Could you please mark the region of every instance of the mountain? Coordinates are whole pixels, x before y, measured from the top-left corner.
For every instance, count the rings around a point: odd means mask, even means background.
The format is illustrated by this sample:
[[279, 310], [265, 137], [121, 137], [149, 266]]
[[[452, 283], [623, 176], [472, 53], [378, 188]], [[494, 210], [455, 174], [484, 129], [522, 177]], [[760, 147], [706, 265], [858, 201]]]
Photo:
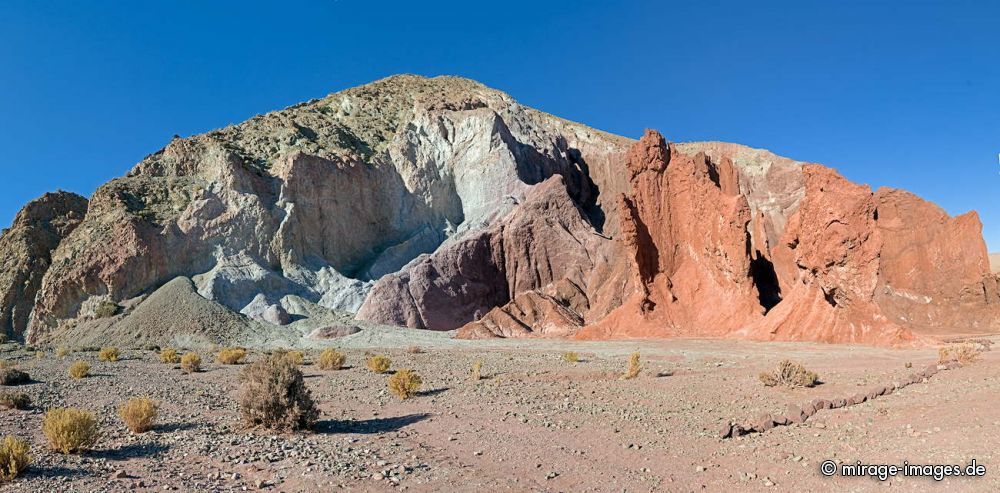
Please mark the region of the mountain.
[[[464, 78], [403, 76], [381, 80], [190, 138], [177, 138], [86, 199], [68, 195], [47, 196], [29, 205], [0, 240], [4, 263], [0, 278], [0, 321], [8, 334], [34, 342], [100, 337], [163, 340], [173, 331], [217, 341], [241, 338], [242, 329], [218, 309], [241, 313], [247, 334], [306, 334], [331, 321], [456, 331], [463, 338], [555, 336], [589, 338], [707, 335], [762, 339], [907, 344], [928, 335], [1000, 331], [1000, 297], [975, 212], [954, 218], [907, 192], [854, 185], [829, 168], [782, 158], [765, 151], [718, 142], [673, 144], [649, 130], [638, 142], [608, 134], [519, 105], [510, 96]], [[163, 318], [169, 300], [192, 300], [189, 289], [210, 305]], [[205, 330], [205, 321], [225, 318], [227, 330]], [[143, 322], [157, 313], [154, 335], [142, 332]]]

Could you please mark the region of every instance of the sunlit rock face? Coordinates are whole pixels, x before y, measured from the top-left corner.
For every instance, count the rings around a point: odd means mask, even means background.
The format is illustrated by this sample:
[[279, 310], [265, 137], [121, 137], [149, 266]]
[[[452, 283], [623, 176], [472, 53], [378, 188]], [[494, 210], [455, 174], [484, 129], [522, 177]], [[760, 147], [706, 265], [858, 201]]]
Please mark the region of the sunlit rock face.
[[395, 76], [190, 138], [177, 138], [136, 165], [128, 175], [105, 184], [89, 200], [69, 195], [48, 196], [29, 206], [0, 241], [0, 251], [7, 252], [0, 277], [0, 321], [7, 332], [37, 342], [62, 329], [85, 330], [86, 322], [126, 311], [175, 278], [188, 278], [197, 295], [265, 326], [283, 327], [319, 307], [356, 316], [358, 322], [457, 332], [459, 337], [576, 337], [580, 338], [713, 336], [909, 345], [926, 334], [997, 331], [998, 293], [975, 213], [953, 218], [906, 192], [870, 189], [847, 181], [833, 170], [734, 144], [713, 142], [672, 144], [652, 130], [636, 141], [604, 133], [520, 105], [507, 95], [464, 78]]

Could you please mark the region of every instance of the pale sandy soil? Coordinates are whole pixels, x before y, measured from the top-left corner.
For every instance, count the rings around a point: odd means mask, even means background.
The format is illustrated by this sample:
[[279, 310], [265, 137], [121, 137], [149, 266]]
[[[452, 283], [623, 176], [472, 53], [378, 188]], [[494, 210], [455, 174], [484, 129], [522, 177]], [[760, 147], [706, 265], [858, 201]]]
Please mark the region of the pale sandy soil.
[[992, 272], [996, 273], [1000, 273], [1000, 253], [993, 253], [989, 255], [989, 258]]
[[[576, 343], [556, 341], [453, 342], [441, 335], [366, 332], [344, 342], [350, 368], [330, 373], [304, 365], [307, 381], [324, 414], [315, 433], [276, 435], [242, 429], [234, 402], [240, 366], [219, 366], [205, 353], [206, 371], [189, 376], [146, 351], [128, 350], [124, 362], [96, 362], [96, 353], [76, 353], [62, 361], [50, 353], [38, 361], [11, 343], [2, 358], [17, 361], [37, 382], [16, 388], [31, 395], [37, 407], [28, 411], [0, 411], [0, 432], [30, 439], [37, 460], [24, 476], [0, 487], [0, 491], [546, 491], [882, 491], [1000, 491], [1000, 463], [992, 457], [1000, 436], [1000, 351], [986, 352], [980, 361], [860, 405], [820, 412], [806, 422], [736, 439], [720, 440], [717, 430], [727, 420], [743, 421], [764, 412], [782, 413], [788, 404], [850, 395], [897, 379], [936, 360], [936, 350], [901, 350], [813, 344], [694, 340]], [[43, 408], [70, 404], [97, 412], [105, 435], [97, 449], [81, 456], [63, 456], [46, 451], [40, 428]], [[986, 467], [985, 478], [895, 478], [883, 483], [869, 478], [824, 478], [818, 469], [825, 459], [882, 463], [964, 464], [973, 458]], [[402, 402], [386, 392], [386, 376], [371, 374], [362, 363], [366, 351], [388, 354], [397, 368], [412, 368], [425, 377], [424, 394]], [[128, 435], [114, 410], [125, 397], [148, 394], [162, 403], [161, 426], [146, 435]], [[808, 389], [764, 388], [756, 377], [785, 357], [798, 361], [819, 373], [824, 384]], [[636, 380], [620, 380], [627, 354], [639, 350], [645, 367]], [[76, 357], [91, 361], [95, 376], [72, 382], [65, 369]], [[482, 359], [485, 379], [474, 383], [466, 375], [476, 359]], [[583, 362], [565, 363], [559, 355], [568, 348], [580, 352]], [[425, 353], [407, 353], [400, 342], [417, 340]]]

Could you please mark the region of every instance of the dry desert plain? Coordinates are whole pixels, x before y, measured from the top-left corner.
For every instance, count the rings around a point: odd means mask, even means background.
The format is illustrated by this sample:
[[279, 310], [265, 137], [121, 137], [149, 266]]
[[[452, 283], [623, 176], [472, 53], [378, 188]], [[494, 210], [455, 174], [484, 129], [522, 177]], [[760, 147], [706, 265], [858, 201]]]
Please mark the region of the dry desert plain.
[[[35, 459], [30, 468], [0, 491], [279, 491], [283, 492], [372, 491], [628, 491], [995, 491], [1000, 488], [993, 454], [1000, 435], [1000, 412], [995, 397], [1000, 389], [1000, 353], [984, 351], [976, 361], [861, 404], [818, 411], [804, 422], [728, 439], [719, 438], [724, 424], [752, 422], [763, 414], [784, 415], [789, 405], [853, 395], [898, 382], [939, 359], [936, 349], [891, 349], [863, 346], [700, 339], [582, 342], [530, 340], [458, 341], [443, 333], [370, 329], [339, 341], [348, 363], [341, 371], [321, 371], [312, 363], [319, 351], [306, 351], [305, 380], [322, 413], [314, 431], [282, 434], [244, 427], [236, 405], [241, 365], [220, 365], [206, 349], [203, 371], [187, 375], [176, 365], [161, 363], [155, 351], [124, 348], [119, 362], [99, 362], [96, 352], [75, 352], [61, 358], [48, 349], [41, 357], [17, 344], [4, 344], [2, 357], [30, 374], [32, 382], [12, 389], [27, 393], [34, 403], [30, 409], [0, 411], [0, 433], [28, 439]], [[99, 418], [102, 437], [92, 451], [68, 456], [48, 451], [40, 426], [45, 409], [69, 405], [93, 411]], [[986, 468], [986, 476], [950, 478], [897, 477], [888, 479], [823, 477], [819, 467], [824, 460], [878, 464], [965, 464], [974, 459]], [[386, 378], [365, 368], [365, 354], [385, 354], [396, 368], [411, 368], [423, 376], [423, 389], [415, 398], [403, 401], [387, 392]], [[162, 407], [154, 430], [134, 435], [121, 423], [116, 410], [127, 397], [150, 395]], [[822, 383], [812, 388], [765, 387], [757, 378], [787, 357], [818, 373]], [[636, 379], [621, 379], [630, 352], [640, 351], [642, 371]], [[79, 358], [91, 363], [91, 377], [70, 379], [66, 367]], [[482, 360], [482, 380], [472, 381], [469, 368]], [[567, 350], [580, 354], [574, 364], [562, 357]], [[250, 362], [264, 356], [251, 351]]]

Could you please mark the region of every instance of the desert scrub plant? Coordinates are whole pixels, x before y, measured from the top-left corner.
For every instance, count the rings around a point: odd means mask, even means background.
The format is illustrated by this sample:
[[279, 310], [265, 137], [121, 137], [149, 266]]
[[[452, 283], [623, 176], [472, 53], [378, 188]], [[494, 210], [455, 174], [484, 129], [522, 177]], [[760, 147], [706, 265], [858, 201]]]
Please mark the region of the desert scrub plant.
[[109, 362], [117, 362], [120, 358], [120, 350], [116, 347], [105, 347], [100, 349], [98, 356], [99, 360]]
[[625, 374], [621, 377], [624, 379], [631, 379], [635, 378], [639, 375], [641, 371], [640, 356], [640, 352], [635, 352], [630, 354], [628, 363], [628, 367]]
[[481, 370], [482, 372], [483, 360], [476, 360], [473, 364], [471, 368], [471, 372], [470, 374], [471, 380], [476, 381], [480, 381], [482, 378]]
[[28, 443], [13, 436], [5, 436], [0, 445], [0, 479], [6, 481], [10, 481], [14, 479], [27, 468], [32, 459], [30, 455], [30, 448]]
[[943, 364], [951, 362], [957, 362], [964, 365], [975, 361], [979, 358], [980, 351], [977, 347], [969, 343], [956, 344], [939, 348], [939, 364]]
[[223, 348], [217, 355], [217, 359], [219, 363], [230, 365], [239, 364], [243, 362], [247, 354], [246, 348]]
[[0, 385], [6, 386], [19, 385], [27, 383], [31, 380], [27, 373], [12, 367], [8, 367], [0, 369]]
[[40, 350], [35, 352], [35, 359], [44, 359], [45, 355], [45, 352]]
[[136, 397], [128, 400], [119, 407], [119, 414], [128, 429], [134, 433], [142, 433], [151, 430], [158, 414], [159, 406], [148, 397]]
[[413, 397], [421, 388], [423, 382], [421, 377], [415, 372], [409, 369], [399, 369], [388, 380], [388, 387], [391, 393], [403, 400]]
[[342, 369], [346, 360], [346, 356], [332, 348], [328, 348], [321, 353], [317, 361], [317, 365], [320, 370], [338, 370]]
[[0, 408], [7, 409], [25, 410], [31, 407], [31, 400], [29, 396], [22, 392], [11, 393], [9, 392], [0, 393]]
[[242, 419], [248, 426], [255, 427], [260, 426], [276, 430], [294, 430], [311, 428], [320, 415], [305, 384], [302, 372], [294, 362], [282, 355], [271, 355], [244, 368], [240, 375], [241, 388], [238, 403]]
[[305, 361], [305, 357], [304, 352], [296, 350], [284, 352], [284, 357], [297, 366], [303, 365]]
[[578, 353], [574, 352], [564, 352], [562, 355], [562, 359], [567, 362], [571, 363], [575, 363], [579, 362], [579, 357]]
[[201, 368], [201, 357], [196, 353], [190, 352], [183, 355], [180, 363], [183, 371], [189, 374], [198, 372]]
[[65, 346], [61, 346], [56, 349], [56, 356], [60, 358], [64, 358], [70, 354], [70, 350], [66, 347]]
[[777, 369], [773, 372], [764, 372], [759, 375], [759, 380], [766, 386], [770, 387], [778, 385], [792, 387], [814, 387], [819, 381], [819, 377], [817, 373], [807, 370], [803, 365], [787, 360], [783, 360], [779, 364]]
[[94, 309], [94, 316], [99, 319], [111, 317], [117, 314], [120, 307], [115, 303], [111, 301], [107, 300], [102, 300]]
[[410, 354], [422, 354], [426, 351], [425, 350], [418, 346], [415, 345], [407, 347], [406, 352]]
[[52, 450], [65, 454], [86, 450], [93, 446], [99, 438], [97, 421], [92, 413], [74, 408], [56, 408], [48, 411], [43, 418], [42, 430]]
[[388, 357], [381, 355], [374, 355], [366, 358], [366, 367], [372, 372], [380, 374], [386, 373], [391, 368], [391, 361]]
[[172, 364], [176, 364], [181, 362], [181, 358], [176, 349], [168, 347], [161, 350], [159, 354], [159, 358], [162, 363]]
[[69, 375], [74, 379], [81, 379], [87, 377], [89, 374], [90, 368], [89, 364], [82, 360], [78, 360], [71, 365], [68, 370]]

